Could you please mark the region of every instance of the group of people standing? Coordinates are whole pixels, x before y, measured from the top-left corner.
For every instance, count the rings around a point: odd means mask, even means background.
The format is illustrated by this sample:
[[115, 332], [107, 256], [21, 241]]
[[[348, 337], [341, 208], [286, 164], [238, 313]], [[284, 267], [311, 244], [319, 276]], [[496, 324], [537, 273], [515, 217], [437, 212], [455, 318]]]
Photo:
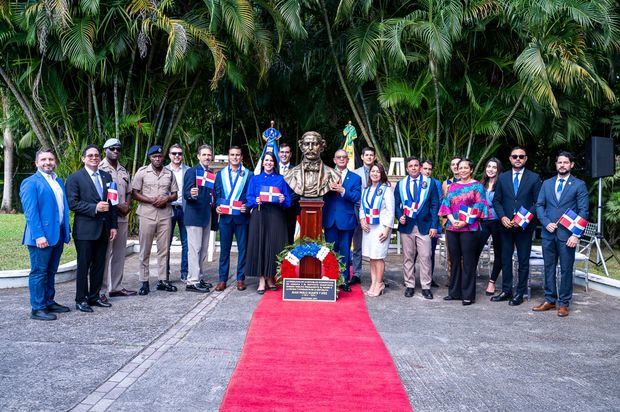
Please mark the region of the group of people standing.
[[[189, 292], [208, 293], [214, 285], [207, 281], [207, 251], [212, 229], [220, 232], [220, 256], [216, 291], [226, 290], [229, 276], [233, 238], [237, 243], [236, 289], [246, 290], [245, 276], [258, 277], [257, 293], [276, 289], [277, 254], [293, 240], [300, 200], [282, 177], [291, 167], [291, 146], [283, 143], [277, 156], [269, 151], [262, 156], [259, 175], [244, 167], [241, 147], [229, 147], [227, 165], [217, 173], [210, 169], [214, 150], [208, 145], [199, 146], [196, 166], [185, 166], [181, 145], [172, 145], [168, 152], [170, 162], [165, 167], [163, 147], [156, 145], [147, 149], [149, 164], [140, 168], [132, 179], [119, 160], [123, 144], [117, 139], [108, 139], [103, 146], [104, 160], [97, 145], [88, 145], [81, 154], [84, 167], [69, 176], [65, 185], [54, 173], [58, 161], [52, 150], [40, 149], [36, 155], [37, 172], [22, 182], [20, 193], [26, 221], [23, 243], [28, 246], [31, 264], [30, 279], [31, 319], [50, 320], [71, 309], [55, 302], [54, 279], [65, 243], [70, 239], [69, 211], [74, 211], [73, 236], [77, 253], [76, 310], [93, 313], [93, 307], [111, 307], [109, 298], [150, 294], [149, 260], [154, 239], [157, 252], [157, 291], [177, 292], [177, 288], [170, 280], [170, 250], [174, 228], [178, 226], [181, 243], [180, 277]], [[562, 151], [556, 161], [558, 175], [541, 185], [539, 175], [524, 168], [527, 158], [522, 147], [511, 150], [511, 170], [502, 173], [501, 161], [491, 157], [480, 182], [472, 178], [473, 164], [467, 159], [453, 158], [450, 165], [454, 176], [442, 182], [432, 177], [433, 162], [410, 157], [406, 161], [407, 176], [391, 188], [384, 166], [376, 161], [374, 148], [366, 147], [361, 152], [362, 167], [352, 171], [347, 169], [348, 157], [344, 150], [336, 151], [333, 161], [341, 177], [324, 197], [323, 220], [325, 238], [343, 258], [345, 264], [343, 292], [361, 281], [362, 255], [370, 260], [371, 283], [366, 292], [370, 298], [383, 295], [385, 264], [395, 218], [402, 241], [405, 296], [412, 297], [415, 293], [417, 260], [422, 294], [427, 299], [433, 299], [435, 252], [439, 235], [445, 229], [449, 263], [449, 290], [445, 300], [461, 300], [465, 306], [475, 302], [476, 268], [481, 251], [490, 235], [493, 239], [494, 265], [486, 291], [493, 301], [506, 301], [515, 306], [523, 302], [534, 223], [524, 230], [514, 224], [513, 217], [521, 207], [536, 213], [543, 224], [543, 252], [545, 260], [545, 302], [533, 310], [549, 310], [559, 306], [559, 316], [567, 316], [572, 292], [572, 267], [578, 239], [555, 222], [568, 207], [587, 219], [588, 212], [586, 184], [569, 174], [574, 164], [571, 154]], [[133, 200], [138, 201], [139, 239], [139, 291], [123, 288], [125, 253], [128, 234], [128, 218]], [[512, 255], [516, 246], [519, 263], [519, 282], [514, 294], [512, 287]], [[559, 296], [555, 288], [555, 268], [558, 257], [563, 271]], [[503, 274], [502, 291], [495, 296], [495, 284], [501, 270]], [[463, 206], [474, 212], [466, 219], [460, 218]]]

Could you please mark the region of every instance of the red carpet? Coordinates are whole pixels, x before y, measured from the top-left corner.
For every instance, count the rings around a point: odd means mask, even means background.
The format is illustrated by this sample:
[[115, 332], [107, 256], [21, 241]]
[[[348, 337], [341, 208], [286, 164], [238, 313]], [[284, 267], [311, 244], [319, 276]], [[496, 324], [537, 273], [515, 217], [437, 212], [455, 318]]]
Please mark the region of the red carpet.
[[342, 293], [337, 303], [299, 302], [285, 302], [281, 300], [281, 292], [267, 292], [262, 298], [253, 315], [240, 359], [230, 381], [220, 411], [287, 410], [325, 410], [412, 411], [408, 398], [391, 357], [369, 316], [360, 287], [356, 285], [351, 293]]

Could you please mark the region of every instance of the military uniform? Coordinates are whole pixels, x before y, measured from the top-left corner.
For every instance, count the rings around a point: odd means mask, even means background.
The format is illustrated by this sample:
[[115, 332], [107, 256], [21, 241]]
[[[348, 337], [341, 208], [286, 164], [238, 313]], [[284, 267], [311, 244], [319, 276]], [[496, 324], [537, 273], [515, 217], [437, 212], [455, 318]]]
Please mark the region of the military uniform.
[[[122, 283], [124, 272], [124, 267], [126, 252], [126, 246], [128, 235], [128, 216], [123, 216], [117, 213], [118, 227], [117, 237], [108, 245], [101, 292], [103, 295], [109, 291], [115, 292], [122, 290]], [[112, 177], [113, 182], [117, 183], [118, 199], [119, 204], [125, 204], [132, 191], [132, 187], [129, 174], [125, 168], [118, 163], [116, 170], [111, 166], [105, 157], [99, 165], [99, 169], [108, 172]]]
[[[139, 271], [139, 281], [148, 283], [149, 277], [149, 261], [153, 239], [156, 237], [158, 266], [158, 280], [167, 281], [167, 259], [170, 251], [169, 245], [171, 226], [171, 218], [173, 213], [171, 205], [168, 203], [165, 208], [157, 208], [151, 204], [140, 202], [136, 212], [139, 217], [140, 266]], [[134, 178], [133, 190], [139, 191], [142, 195], [149, 197], [168, 196], [180, 190], [172, 172], [163, 167], [158, 176], [155, 172], [151, 164], [138, 169]]]

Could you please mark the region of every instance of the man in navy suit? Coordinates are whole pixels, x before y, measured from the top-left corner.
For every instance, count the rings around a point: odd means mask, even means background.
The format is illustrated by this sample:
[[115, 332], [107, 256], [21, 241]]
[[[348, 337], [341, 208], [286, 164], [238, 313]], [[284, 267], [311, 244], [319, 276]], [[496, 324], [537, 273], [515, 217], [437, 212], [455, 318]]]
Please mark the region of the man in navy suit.
[[76, 308], [83, 312], [94, 312], [91, 306], [110, 307], [110, 303], [101, 300], [100, 295], [107, 252], [108, 242], [115, 239], [118, 227], [116, 209], [107, 199], [107, 192], [109, 184], [113, 181], [110, 174], [98, 169], [101, 158], [99, 148], [94, 145], [88, 145], [82, 152], [82, 161], [85, 167], [70, 175], [67, 180], [66, 190], [69, 208], [74, 212], [73, 236], [77, 254], [76, 303]]
[[[291, 206], [285, 209], [284, 212], [286, 219], [288, 242], [293, 243], [295, 239], [295, 234], [297, 223], [297, 217], [301, 211], [299, 203], [299, 196], [291, 190], [292, 197]], [[283, 175], [295, 166], [293, 162], [291, 162], [292, 152], [290, 145], [284, 142], [279, 146], [279, 156], [280, 160], [279, 165], [279, 173]]]
[[196, 170], [203, 170], [205, 175], [209, 170], [209, 164], [214, 156], [211, 146], [205, 144], [198, 148], [198, 156], [199, 163], [187, 171], [184, 176], [183, 195], [186, 201], [184, 215], [188, 241], [188, 257], [189, 271], [186, 286], [187, 291], [203, 293], [208, 293], [212, 285], [201, 279], [207, 275], [206, 269], [209, 238], [212, 225], [211, 212], [214, 193], [213, 187], [197, 187], [196, 182]]
[[[563, 226], [556, 224], [561, 217], [569, 208], [582, 218], [587, 219], [589, 214], [588, 193], [585, 182], [573, 176], [571, 172], [574, 166], [574, 158], [571, 153], [563, 151], [556, 156], [556, 164], [557, 176], [547, 179], [543, 184], [536, 205], [537, 215], [543, 226], [542, 235], [542, 246], [545, 269], [544, 289], [545, 293], [545, 302], [533, 308], [534, 311], [544, 311], [556, 309], [556, 303], [559, 307], [557, 314], [561, 317], [568, 316], [573, 287], [573, 268], [579, 237]], [[561, 275], [559, 293], [556, 286], [556, 266], [559, 258], [560, 264], [560, 271]]]
[[[422, 162], [421, 173], [425, 176], [431, 178], [434, 184], [436, 185], [439, 197], [439, 203], [440, 207], [443, 199], [443, 191], [442, 182], [438, 179], [432, 177], [433, 168], [434, 166], [432, 160], [427, 159]], [[442, 227], [440, 221], [437, 228], [437, 235], [431, 239], [431, 287], [436, 287], [440, 286], [433, 280], [435, 265], [435, 259], [436, 249], [439, 237], [442, 233]]]
[[70, 239], [69, 209], [62, 180], [55, 175], [56, 161], [55, 153], [48, 149], [41, 149], [36, 154], [35, 161], [38, 171], [23, 181], [20, 187], [20, 196], [26, 221], [25, 229], [22, 243], [28, 247], [31, 266], [29, 281], [31, 312], [31, 318], [38, 320], [57, 320], [55, 313], [70, 312], [69, 308], [54, 302], [55, 290], [55, 277], [63, 250], [64, 243], [68, 243]]
[[[237, 241], [237, 290], [241, 291], [246, 289], [245, 282], [245, 266], [248, 232], [249, 217], [246, 205], [246, 194], [252, 173], [242, 165], [243, 154], [241, 148], [237, 146], [231, 146], [228, 152], [228, 165], [217, 174], [215, 184], [216, 211], [219, 216], [220, 248], [219, 269], [219, 282], [214, 290], [219, 291], [225, 290], [230, 268], [230, 253], [234, 234]], [[232, 207], [233, 202], [241, 202], [241, 208], [235, 212]]]
[[429, 177], [423, 176], [420, 172], [420, 160], [415, 157], [410, 157], [405, 160], [408, 176], [400, 181], [395, 188], [395, 215], [399, 223], [398, 229], [400, 233], [404, 256], [403, 263], [404, 280], [406, 289], [404, 293], [406, 297], [412, 297], [415, 292], [415, 261], [417, 255], [420, 266], [420, 281], [424, 298], [433, 299], [431, 288], [432, 276], [431, 272], [432, 238], [437, 237], [439, 201], [439, 196], [436, 184]]
[[326, 241], [334, 244], [334, 249], [344, 258], [345, 270], [343, 274], [345, 283], [339, 287], [345, 291], [351, 291], [349, 284], [349, 269], [351, 261], [351, 255], [350, 251], [353, 234], [358, 222], [355, 206], [359, 203], [361, 196], [361, 178], [356, 174], [347, 170], [348, 156], [345, 150], [340, 149], [335, 152], [334, 159], [336, 169], [340, 174], [339, 182], [330, 184], [330, 191], [323, 196], [324, 204], [322, 218]]
[[[509, 160], [513, 167], [499, 176], [493, 201], [494, 208], [503, 226], [502, 231], [502, 293], [492, 297], [490, 301], [509, 301], [509, 305], [516, 306], [523, 303], [523, 296], [526, 290], [529, 273], [529, 261], [533, 235], [536, 225], [535, 216], [524, 229], [512, 221], [518, 210], [522, 207], [535, 214], [535, 206], [541, 186], [541, 180], [538, 174], [526, 169], [527, 156], [525, 150], [519, 146], [512, 149]], [[518, 284], [515, 295], [512, 292], [513, 273], [512, 266], [512, 257], [516, 246], [518, 261]]]

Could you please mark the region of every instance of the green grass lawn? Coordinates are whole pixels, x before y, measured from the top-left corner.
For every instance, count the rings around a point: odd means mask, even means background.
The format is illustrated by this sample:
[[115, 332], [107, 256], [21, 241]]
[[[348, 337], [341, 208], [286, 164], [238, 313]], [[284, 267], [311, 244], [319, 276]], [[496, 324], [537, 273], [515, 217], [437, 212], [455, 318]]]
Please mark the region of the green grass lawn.
[[[27, 247], [21, 244], [25, 225], [25, 219], [23, 214], [0, 214], [0, 270], [23, 269], [27, 269], [30, 267]], [[67, 245], [65, 245], [64, 251], [61, 260], [61, 264], [76, 259], [76, 253], [73, 244], [73, 240]]]
[[[620, 280], [620, 264], [612, 257], [606, 260], [606, 264], [610, 277], [615, 279]], [[604, 276], [605, 274], [602, 266], [598, 267], [594, 264], [590, 262], [590, 267], [589, 272]], [[609, 249], [604, 248], [603, 252], [606, 257], [610, 257]], [[620, 249], [616, 248], [615, 247], [614, 252], [617, 257], [620, 258]], [[592, 260], [596, 257], [594, 248], [593, 248], [591, 256]]]

